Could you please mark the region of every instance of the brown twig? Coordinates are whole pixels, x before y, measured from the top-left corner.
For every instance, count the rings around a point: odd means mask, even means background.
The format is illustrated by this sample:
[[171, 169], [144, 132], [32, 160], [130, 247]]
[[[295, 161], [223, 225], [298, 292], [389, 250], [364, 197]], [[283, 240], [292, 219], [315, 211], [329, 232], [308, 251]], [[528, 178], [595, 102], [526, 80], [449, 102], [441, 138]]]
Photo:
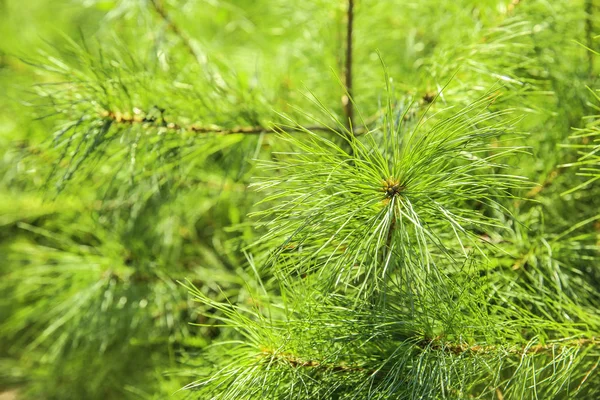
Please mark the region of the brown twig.
[[367, 372], [368, 370], [361, 366], [342, 363], [337, 364], [313, 360], [306, 360], [286, 352], [278, 352], [267, 348], [263, 348], [259, 356], [261, 359], [276, 360], [287, 364], [295, 368], [299, 368], [303, 367], [308, 368], [316, 368], [325, 369], [336, 372]]
[[555, 351], [557, 347], [575, 347], [596, 346], [600, 346], [600, 338], [593, 337], [591, 338], [584, 338], [561, 342], [556, 341], [546, 344], [542, 344], [531, 346], [520, 346], [506, 347], [491, 345], [479, 345], [457, 344], [443, 342], [438, 339], [426, 339], [418, 343], [418, 347], [448, 352], [458, 355], [466, 353], [485, 354], [499, 351], [503, 351], [507, 353], [516, 355], [533, 354], [538, 354]]
[[[431, 339], [425, 339], [416, 343], [416, 347], [423, 350], [427, 349], [460, 355], [467, 353], [481, 355], [495, 353], [502, 351], [515, 356], [519, 356], [535, 354], [550, 353], [556, 351], [557, 347], [575, 347], [600, 346], [600, 338], [592, 337], [560, 342], [556, 342], [531, 346], [519, 346], [509, 347], [490, 345], [479, 345], [455, 344], [444, 342], [437, 338]], [[310, 359], [304, 359], [288, 352], [280, 352], [267, 348], [263, 348], [259, 356], [260, 358], [271, 361], [275, 360], [281, 362], [285, 363], [295, 368], [317, 368], [341, 373], [358, 372], [366, 373], [371, 375], [377, 373], [379, 370], [370, 369], [360, 365], [353, 364], [349, 364], [342, 362], [338, 364], [334, 363]]]
[[155, 128], [160, 128], [172, 131], [184, 131], [205, 134], [213, 133], [221, 135], [242, 134], [252, 135], [265, 133], [286, 132], [302, 132], [303, 130], [316, 131], [334, 132], [330, 127], [316, 125], [312, 126], [274, 126], [270, 127], [260, 126], [242, 126], [226, 128], [215, 125], [204, 125], [192, 124], [187, 126], [183, 126], [172, 122], [168, 122], [164, 119], [148, 118], [140, 114], [135, 114], [107, 111], [100, 112], [101, 117], [117, 123], [133, 125], [133, 124], [150, 125]]
[[346, 87], [346, 93], [342, 98], [342, 103], [344, 107], [344, 112], [346, 119], [346, 123], [348, 127], [353, 126], [354, 110], [352, 101], [353, 87], [352, 64], [352, 55], [353, 51], [352, 47], [353, 41], [353, 30], [354, 8], [354, 0], [348, 0], [347, 22], [346, 43], [345, 72], [344, 70], [344, 83]]

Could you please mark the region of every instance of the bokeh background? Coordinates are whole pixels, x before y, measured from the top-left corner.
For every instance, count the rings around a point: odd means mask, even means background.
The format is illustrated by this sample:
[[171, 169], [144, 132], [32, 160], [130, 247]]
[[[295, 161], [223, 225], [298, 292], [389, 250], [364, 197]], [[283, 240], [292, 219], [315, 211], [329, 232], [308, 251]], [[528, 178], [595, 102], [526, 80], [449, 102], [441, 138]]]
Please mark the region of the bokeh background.
[[[343, 70], [346, 1], [323, 0], [206, 0], [0, 0], [0, 394], [0, 399], [160, 399], [185, 395], [177, 390], [194, 379], [202, 365], [199, 351], [222, 334], [179, 283], [188, 280], [214, 299], [249, 303], [248, 254], [244, 247], [260, 235], [247, 216], [260, 198], [249, 186], [256, 172], [255, 159], [266, 158], [281, 145], [270, 135], [235, 135], [205, 138], [192, 133], [172, 135], [157, 123], [142, 129], [122, 129], [119, 136], [86, 136], [88, 132], [103, 132], [98, 110], [129, 113], [115, 119], [128, 120], [140, 109], [147, 121], [171, 120], [182, 126], [198, 123], [228, 127], [264, 125], [281, 120], [280, 111], [308, 124], [318, 107], [303, 94], [310, 91], [337, 115], [342, 115], [340, 78]], [[514, 86], [515, 103], [529, 116], [519, 126], [530, 133], [538, 157], [523, 163], [523, 175], [546, 186], [540, 203], [561, 191], [561, 184], [575, 178], [556, 174], [555, 168], [570, 150], [560, 146], [593, 110], [586, 85], [593, 85], [599, 72], [584, 45], [592, 45], [589, 21], [590, 1], [428, 0], [403, 1], [358, 0], [356, 5], [354, 71], [356, 101], [363, 115], [377, 119], [386, 86], [380, 56], [385, 62], [399, 98], [425, 104], [454, 75], [445, 96], [462, 105], [500, 81]], [[586, 192], [564, 199], [560, 209], [547, 210], [556, 230], [572, 225], [572, 214], [584, 219], [596, 212], [599, 200]], [[73, 128], [78, 133], [68, 140], [62, 135]]]

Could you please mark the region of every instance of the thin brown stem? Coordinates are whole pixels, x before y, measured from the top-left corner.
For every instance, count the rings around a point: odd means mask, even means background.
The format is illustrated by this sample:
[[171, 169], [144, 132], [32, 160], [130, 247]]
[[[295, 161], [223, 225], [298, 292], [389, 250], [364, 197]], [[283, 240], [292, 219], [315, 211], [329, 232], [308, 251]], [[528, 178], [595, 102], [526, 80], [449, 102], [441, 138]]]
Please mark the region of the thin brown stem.
[[353, 126], [354, 112], [352, 99], [353, 91], [352, 61], [353, 49], [352, 47], [353, 43], [353, 30], [354, 8], [354, 0], [348, 0], [347, 22], [346, 43], [345, 70], [344, 73], [344, 83], [346, 87], [346, 94], [342, 97], [342, 101], [344, 108], [344, 112], [346, 119], [346, 123], [348, 127]]
[[393, 215], [391, 223], [388, 230], [385, 246], [382, 253], [382, 263], [381, 261], [382, 267], [386, 263], [392, 251], [392, 243], [394, 232], [396, 228], [396, 219]]
[[[600, 339], [593, 337], [564, 341], [559, 341], [551, 343], [532, 346], [515, 346], [511, 347], [490, 345], [476, 345], [460, 344], [444, 342], [437, 338], [431, 339], [425, 339], [416, 343], [414, 348], [424, 350], [426, 349], [459, 355], [468, 353], [481, 355], [502, 352], [515, 356], [521, 357], [525, 355], [531, 355], [548, 353], [551, 354], [561, 347], [577, 347], [600, 346]], [[271, 361], [275, 360], [289, 365], [295, 368], [315, 368], [344, 373], [357, 372], [372, 374], [379, 372], [379, 370], [374, 370], [358, 364], [350, 364], [343, 362], [335, 363], [311, 359], [306, 359], [290, 353], [277, 351], [272, 349], [264, 348], [261, 352], [259, 357]]]
[[342, 363], [331, 363], [314, 360], [309, 360], [298, 357], [293, 354], [278, 352], [265, 348], [260, 355], [261, 358], [283, 362], [295, 368], [305, 367], [306, 368], [314, 368], [325, 369], [337, 372], [366, 372], [367, 370], [361, 366]]
[[545, 344], [541, 344], [532, 346], [517, 346], [509, 347], [490, 345], [479, 345], [457, 344], [443, 342], [437, 339], [424, 340], [419, 343], [419, 347], [448, 352], [455, 354], [471, 353], [478, 354], [486, 354], [501, 351], [511, 354], [517, 355], [536, 354], [551, 352], [555, 351], [558, 347], [575, 347], [600, 346], [600, 338], [592, 337], [590, 338], [584, 338], [565, 341], [557, 341]]
[[171, 122], [167, 122], [164, 118], [158, 119], [150, 119], [141, 115], [132, 115], [128, 113], [124, 113], [108, 111], [101, 111], [100, 116], [115, 123], [132, 125], [136, 124], [149, 126], [175, 132], [178, 131], [184, 131], [204, 134], [208, 134], [212, 133], [221, 135], [242, 134], [252, 135], [265, 133], [288, 132], [301, 132], [305, 130], [312, 131], [317, 131], [334, 132], [328, 127], [315, 125], [303, 126], [273, 126], [269, 127], [265, 126], [239, 126], [230, 128], [226, 128], [211, 124], [207, 125], [203, 125], [193, 124], [184, 126]]

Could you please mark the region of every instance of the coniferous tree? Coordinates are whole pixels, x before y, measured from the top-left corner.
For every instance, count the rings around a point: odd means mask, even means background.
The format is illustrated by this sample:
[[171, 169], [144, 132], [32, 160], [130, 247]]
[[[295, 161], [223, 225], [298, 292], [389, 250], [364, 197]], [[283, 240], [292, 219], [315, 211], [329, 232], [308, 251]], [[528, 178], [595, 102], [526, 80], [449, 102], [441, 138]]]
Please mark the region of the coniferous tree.
[[1, 0], [0, 7], [1, 162], [0, 201], [0, 388], [22, 399], [168, 398], [223, 399], [595, 399], [600, 396], [599, 141], [598, 5], [592, 0], [325, 1], [63, 0], [56, 2]]

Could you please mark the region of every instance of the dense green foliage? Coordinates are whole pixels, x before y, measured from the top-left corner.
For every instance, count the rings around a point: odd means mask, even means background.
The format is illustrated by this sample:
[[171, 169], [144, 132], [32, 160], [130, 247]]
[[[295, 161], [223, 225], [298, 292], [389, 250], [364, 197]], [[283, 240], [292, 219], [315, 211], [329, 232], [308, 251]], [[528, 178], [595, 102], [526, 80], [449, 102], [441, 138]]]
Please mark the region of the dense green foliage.
[[24, 399], [464, 399], [596, 399], [600, 397], [600, 53], [600, 5], [591, 0], [432, 0], [398, 1], [356, 0], [354, 7], [351, 93], [347, 92], [346, 50], [348, 1], [234, 0], [27, 0], [0, 0], [0, 390]]

